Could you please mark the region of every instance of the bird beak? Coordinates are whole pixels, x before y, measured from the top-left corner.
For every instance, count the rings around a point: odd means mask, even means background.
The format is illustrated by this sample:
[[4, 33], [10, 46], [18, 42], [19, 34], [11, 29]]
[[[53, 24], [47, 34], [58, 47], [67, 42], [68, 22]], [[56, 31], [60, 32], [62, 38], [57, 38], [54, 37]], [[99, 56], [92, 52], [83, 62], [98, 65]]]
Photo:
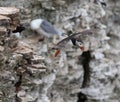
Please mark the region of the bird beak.
[[85, 49], [85, 47], [84, 46], [80, 46], [80, 48], [83, 52]]
[[56, 57], [59, 55], [60, 51], [61, 50], [56, 50], [55, 54], [55, 58]]

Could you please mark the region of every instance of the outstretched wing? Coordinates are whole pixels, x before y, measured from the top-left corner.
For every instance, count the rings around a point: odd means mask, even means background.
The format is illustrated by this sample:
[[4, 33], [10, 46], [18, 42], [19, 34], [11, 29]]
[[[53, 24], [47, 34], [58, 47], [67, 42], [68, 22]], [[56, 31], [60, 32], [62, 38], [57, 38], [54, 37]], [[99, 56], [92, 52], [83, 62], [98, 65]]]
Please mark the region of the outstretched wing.
[[88, 36], [89, 36], [94, 33], [93, 32], [92, 30], [86, 30], [84, 31], [75, 33], [70, 36], [69, 36], [74, 46], [76, 41], [81, 42], [83, 42], [86, 38], [87, 40]]
[[65, 38], [56, 44], [53, 48], [54, 49], [60, 49], [65, 48], [65, 47], [69, 40], [71, 40], [74, 46], [75, 44], [75, 42], [78, 41], [82, 42], [82, 39], [78, 36], [88, 34], [92, 34], [92, 30], [86, 30], [81, 32], [75, 33]]
[[91, 30], [86, 30], [84, 31], [75, 33], [69, 36], [69, 37], [73, 38], [71, 37], [78, 38], [78, 36], [90, 34], [93, 34], [93, 31]]
[[54, 49], [60, 49], [65, 48], [66, 44], [69, 42], [70, 38], [68, 37], [66, 38], [65, 38], [56, 44], [53, 48]]

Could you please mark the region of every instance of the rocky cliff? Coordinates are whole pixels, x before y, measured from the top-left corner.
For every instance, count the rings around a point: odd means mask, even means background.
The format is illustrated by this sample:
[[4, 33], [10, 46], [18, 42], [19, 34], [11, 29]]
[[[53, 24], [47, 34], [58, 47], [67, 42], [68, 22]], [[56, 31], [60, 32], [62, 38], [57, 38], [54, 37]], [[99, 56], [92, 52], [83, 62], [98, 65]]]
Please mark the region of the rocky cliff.
[[[120, 102], [120, 74], [119, 76], [120, 68], [120, 62], [119, 58], [120, 52], [119, 42], [120, 36], [120, 1], [118, 0], [59, 0], [0, 0], [0, 7], [15, 7], [18, 9], [19, 15], [13, 17], [4, 15], [5, 14], [0, 14], [0, 21], [6, 21], [0, 23], [0, 57], [0, 102], [86, 102]], [[35, 32], [31, 31], [29, 25], [30, 21], [37, 18], [42, 18], [47, 20], [57, 27], [61, 32], [65, 33], [63, 38], [59, 39], [54, 43], [56, 43], [71, 33], [76, 32], [83, 31], [87, 29], [94, 29], [94, 33], [91, 35], [80, 35], [85, 47], [85, 51], [83, 52], [78, 48], [74, 48], [70, 41], [65, 50], [64, 49], [58, 57], [53, 57], [55, 51], [50, 48], [54, 45], [51, 39], [45, 38], [45, 41], [39, 41], [38, 37], [41, 35], [36, 35]], [[18, 16], [17, 21], [14, 26], [17, 27], [20, 23], [25, 26], [26, 30], [21, 33], [20, 37], [15, 37], [8, 34], [10, 29], [10, 31], [15, 29], [12, 25], [13, 18]], [[5, 16], [4, 19], [1, 18]]]

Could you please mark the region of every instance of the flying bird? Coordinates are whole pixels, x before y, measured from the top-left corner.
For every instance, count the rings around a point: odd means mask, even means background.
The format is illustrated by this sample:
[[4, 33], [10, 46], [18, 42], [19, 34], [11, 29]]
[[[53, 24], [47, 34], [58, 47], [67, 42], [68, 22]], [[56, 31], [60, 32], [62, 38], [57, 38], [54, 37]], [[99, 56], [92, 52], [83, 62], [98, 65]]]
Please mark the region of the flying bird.
[[30, 28], [34, 31], [36, 31], [36, 32], [45, 36], [49, 38], [54, 36], [55, 35], [60, 36], [63, 34], [59, 31], [58, 30], [58, 29], [54, 27], [51, 23], [43, 19], [34, 19], [36, 20], [32, 20], [30, 24]]
[[88, 34], [92, 34], [93, 33], [92, 30], [86, 30], [81, 32], [75, 33], [74, 33], [71, 35], [65, 38], [56, 44], [52, 49], [55, 49], [56, 51], [54, 56], [56, 57], [56, 55], [57, 57], [60, 52], [60, 50], [64, 49], [65, 48], [67, 43], [71, 40], [73, 45], [79, 47], [83, 52], [84, 50], [84, 46], [83, 39], [80, 38], [80, 36], [86, 34], [84, 35]]

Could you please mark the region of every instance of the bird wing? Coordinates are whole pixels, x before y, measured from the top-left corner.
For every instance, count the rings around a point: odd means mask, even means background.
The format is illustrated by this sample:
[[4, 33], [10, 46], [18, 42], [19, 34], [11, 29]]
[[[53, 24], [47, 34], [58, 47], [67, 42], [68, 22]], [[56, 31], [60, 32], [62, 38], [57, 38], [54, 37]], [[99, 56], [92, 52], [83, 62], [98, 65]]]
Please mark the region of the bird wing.
[[65, 38], [56, 44], [53, 48], [54, 49], [61, 49], [65, 48], [66, 44], [69, 42], [70, 38], [68, 37], [66, 38]]
[[58, 34], [58, 32], [54, 27], [52, 24], [45, 20], [44, 20], [40, 26], [46, 33], [53, 34]]
[[71, 38], [71, 41], [73, 45], [76, 45], [76, 40], [73, 36], [73, 38]]
[[86, 30], [84, 31], [75, 33], [69, 36], [69, 37], [73, 38], [71, 37], [77, 38], [82, 35], [85, 36], [83, 35], [93, 34], [93, 31], [91, 30]]
[[[73, 44], [74, 45], [75, 45], [75, 41], [83, 42], [87, 37], [88, 39], [87, 35], [88, 36], [94, 33], [93, 32], [92, 30], [86, 30], [84, 31], [75, 33], [69, 36], [69, 37], [71, 40]], [[81, 37], [81, 35], [82, 35], [82, 36]]]
[[82, 38], [80, 38], [80, 35], [92, 34], [92, 31], [90, 30], [86, 30], [81, 32], [75, 33], [65, 38], [56, 44], [53, 48], [54, 49], [60, 49], [65, 48], [65, 47], [69, 40], [71, 40], [74, 46], [76, 41], [76, 40], [82, 42]]

